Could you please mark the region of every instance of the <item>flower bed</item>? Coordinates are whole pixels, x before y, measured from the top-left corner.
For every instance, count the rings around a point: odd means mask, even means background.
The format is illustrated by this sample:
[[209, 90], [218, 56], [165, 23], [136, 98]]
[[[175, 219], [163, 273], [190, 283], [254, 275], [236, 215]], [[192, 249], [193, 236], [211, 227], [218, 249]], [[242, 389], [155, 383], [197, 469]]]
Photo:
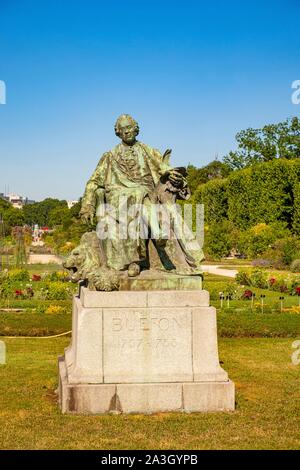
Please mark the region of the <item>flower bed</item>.
[[24, 269], [18, 269], [0, 273], [0, 299], [31, 299], [33, 298], [39, 300], [65, 300], [70, 299], [77, 289], [77, 285], [70, 282], [67, 276], [64, 272], [56, 272], [39, 275], [34, 274], [30, 276], [28, 271]]
[[236, 280], [237, 284], [265, 289], [266, 289], [290, 295], [300, 295], [300, 275], [296, 274], [288, 273], [284, 275], [279, 275], [275, 274], [271, 276], [269, 272], [259, 269], [254, 269], [246, 271], [241, 270], [236, 276]]

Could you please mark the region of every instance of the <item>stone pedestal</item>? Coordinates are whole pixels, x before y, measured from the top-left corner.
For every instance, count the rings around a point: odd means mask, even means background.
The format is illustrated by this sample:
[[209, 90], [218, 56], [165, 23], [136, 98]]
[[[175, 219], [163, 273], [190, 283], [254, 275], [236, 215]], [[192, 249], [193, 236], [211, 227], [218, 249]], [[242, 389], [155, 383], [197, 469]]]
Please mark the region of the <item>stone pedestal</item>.
[[59, 389], [60, 405], [63, 412], [70, 412], [92, 414], [112, 412], [135, 413], [150, 413], [168, 411], [218, 411], [234, 409], [234, 384], [228, 379], [228, 375], [219, 365], [215, 308], [209, 306], [209, 293], [203, 290], [182, 290], [97, 292], [82, 287], [80, 297], [74, 297], [72, 343], [59, 360]]

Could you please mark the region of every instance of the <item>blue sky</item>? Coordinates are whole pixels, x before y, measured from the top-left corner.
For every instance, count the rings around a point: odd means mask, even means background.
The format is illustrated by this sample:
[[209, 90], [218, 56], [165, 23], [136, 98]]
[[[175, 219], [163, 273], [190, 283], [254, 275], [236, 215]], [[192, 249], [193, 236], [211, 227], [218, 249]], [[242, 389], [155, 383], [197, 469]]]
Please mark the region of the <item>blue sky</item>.
[[76, 0], [0, 0], [0, 79], [5, 81], [7, 89], [7, 105], [0, 105], [0, 193], [7, 184], [10, 190], [38, 200], [51, 196], [70, 199], [79, 197], [101, 154], [118, 143], [112, 128], [117, 117], [121, 113], [131, 113], [140, 123], [140, 140], [163, 151], [167, 148], [173, 148], [173, 165], [203, 165], [235, 148], [235, 134], [241, 129], [260, 126], [300, 114], [300, 107], [291, 103], [291, 83], [300, 77], [299, 0], [217, 0], [208, 2], [197, 0], [108, 1]]

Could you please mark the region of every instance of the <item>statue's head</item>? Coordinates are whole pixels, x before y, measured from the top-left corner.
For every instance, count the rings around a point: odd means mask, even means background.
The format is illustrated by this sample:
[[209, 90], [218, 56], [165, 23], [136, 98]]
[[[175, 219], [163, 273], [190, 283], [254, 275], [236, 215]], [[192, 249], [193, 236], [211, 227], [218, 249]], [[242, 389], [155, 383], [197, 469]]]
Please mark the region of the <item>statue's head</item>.
[[136, 136], [137, 136], [139, 132], [139, 128], [138, 124], [130, 115], [126, 114], [122, 114], [117, 120], [115, 126], [115, 132], [118, 137], [125, 143], [129, 145], [132, 145], [136, 140]]

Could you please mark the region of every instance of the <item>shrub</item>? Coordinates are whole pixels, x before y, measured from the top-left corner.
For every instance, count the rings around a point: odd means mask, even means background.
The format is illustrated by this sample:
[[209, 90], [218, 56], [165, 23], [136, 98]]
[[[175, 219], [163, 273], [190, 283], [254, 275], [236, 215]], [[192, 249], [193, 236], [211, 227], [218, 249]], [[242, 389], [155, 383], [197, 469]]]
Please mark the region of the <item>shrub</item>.
[[251, 285], [250, 274], [249, 276], [248, 272], [242, 270], [238, 272], [235, 278], [237, 283], [241, 285]]
[[242, 299], [246, 299], [247, 300], [252, 299], [253, 295], [253, 293], [250, 289], [246, 289], [243, 293], [242, 295]]
[[[233, 171], [227, 178], [213, 180], [199, 186], [196, 191], [193, 198], [195, 203], [199, 202], [205, 205], [205, 219], [207, 224], [218, 223], [223, 220], [229, 220], [234, 226], [246, 231], [255, 226], [260, 225], [262, 221], [269, 226], [280, 223], [286, 226], [288, 230], [285, 234], [276, 232], [269, 243], [273, 244], [276, 239], [286, 237], [289, 230], [298, 235], [300, 231], [300, 159], [290, 160], [282, 158], [271, 162], [261, 163], [249, 168]], [[260, 253], [260, 249], [268, 249], [268, 243], [258, 243], [259, 250], [255, 252], [255, 256]], [[289, 257], [290, 253], [286, 252], [285, 257]]]
[[73, 290], [70, 284], [71, 283], [66, 283], [58, 281], [54, 281], [50, 282], [46, 282], [43, 287], [41, 291], [41, 297], [45, 299], [46, 300], [65, 300], [71, 298], [72, 294], [73, 294]]
[[294, 260], [291, 264], [290, 268], [291, 272], [296, 273], [300, 272], [300, 259], [295, 259], [297, 260]]
[[251, 272], [250, 281], [250, 285], [252, 285], [254, 287], [265, 289], [269, 287], [268, 278], [268, 273], [259, 269], [255, 269]]
[[58, 314], [65, 313], [66, 311], [66, 310], [63, 306], [57, 305], [49, 305], [45, 311], [44, 313], [53, 315]]
[[240, 251], [244, 252], [249, 258], [256, 258], [263, 254], [263, 259], [272, 259], [268, 251], [276, 241], [279, 238], [286, 234], [286, 230], [282, 224], [275, 223], [268, 225], [265, 223], [260, 223], [255, 225], [241, 233], [239, 244]]
[[300, 252], [300, 242], [294, 237], [286, 237], [276, 240], [263, 254], [264, 257], [270, 259], [272, 262], [272, 266], [278, 269], [284, 269], [291, 264], [293, 260], [299, 258]]
[[289, 274], [283, 276], [281, 275], [269, 276], [268, 272], [257, 269], [252, 269], [254, 270], [248, 272], [242, 271], [239, 272], [236, 277], [236, 282], [239, 284], [251, 286], [259, 288], [266, 289], [283, 293], [286, 293], [290, 295], [300, 295], [300, 292], [297, 291], [300, 285], [300, 276]]
[[34, 292], [32, 288], [30, 286], [26, 286], [26, 287], [24, 290], [18, 289], [15, 290], [14, 295], [15, 293], [15, 298], [22, 299], [30, 299], [34, 296]]
[[73, 242], [69, 242], [69, 241], [64, 244], [64, 245], [60, 247], [60, 253], [65, 255], [70, 253], [76, 246], [77, 245]]
[[9, 271], [5, 271], [0, 274], [0, 298], [19, 297], [19, 298], [24, 297], [32, 297], [33, 295], [32, 287], [30, 283], [30, 277], [28, 271], [23, 269], [16, 269]]
[[219, 259], [228, 255], [233, 245], [232, 237], [234, 232], [234, 228], [233, 228], [231, 223], [227, 221], [223, 221], [211, 224], [205, 234], [204, 253], [215, 259]]
[[56, 282], [57, 281], [61, 281], [63, 282], [68, 280], [68, 275], [66, 272], [62, 271], [55, 271], [43, 277], [45, 278], [43, 279]]
[[30, 277], [29, 272], [25, 269], [14, 269], [9, 271], [8, 270], [7, 276], [10, 281], [13, 282], [19, 281], [24, 282], [30, 282]]
[[[279, 221], [285, 221], [290, 229], [292, 225], [295, 231], [299, 222], [299, 214], [297, 211], [297, 184], [299, 180], [300, 168], [300, 160], [295, 160], [277, 159], [279, 160], [258, 164], [250, 168], [232, 172], [228, 178], [224, 181], [225, 189], [225, 193], [228, 199], [228, 217], [236, 226], [246, 229], [263, 221], [269, 224]], [[209, 197], [214, 198], [215, 196], [212, 192]]]
[[39, 314], [44, 314], [47, 308], [47, 306], [43, 303], [39, 303], [36, 309], [36, 313]]

